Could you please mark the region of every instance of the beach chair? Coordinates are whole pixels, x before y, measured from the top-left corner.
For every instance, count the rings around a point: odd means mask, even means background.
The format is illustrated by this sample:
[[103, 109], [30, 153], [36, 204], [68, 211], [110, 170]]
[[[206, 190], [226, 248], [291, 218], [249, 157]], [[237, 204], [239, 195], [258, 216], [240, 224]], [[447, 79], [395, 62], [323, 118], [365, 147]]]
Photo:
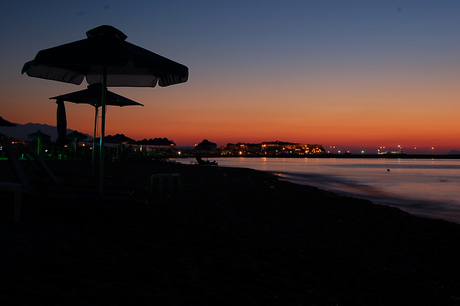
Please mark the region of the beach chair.
[[99, 195], [97, 189], [69, 188], [65, 186], [52, 186], [42, 185], [34, 188], [30, 183], [28, 178], [21, 164], [16, 151], [11, 144], [6, 136], [2, 135], [1, 137], [3, 144], [3, 148], [7, 156], [8, 160], [19, 183], [23, 194], [34, 197], [51, 197], [77, 199], [85, 201], [85, 203], [90, 202], [102, 202], [109, 203], [113, 202], [136, 203], [147, 203], [146, 199], [133, 197], [129, 194], [124, 193], [122, 194], [117, 194], [113, 193], [109, 194]]

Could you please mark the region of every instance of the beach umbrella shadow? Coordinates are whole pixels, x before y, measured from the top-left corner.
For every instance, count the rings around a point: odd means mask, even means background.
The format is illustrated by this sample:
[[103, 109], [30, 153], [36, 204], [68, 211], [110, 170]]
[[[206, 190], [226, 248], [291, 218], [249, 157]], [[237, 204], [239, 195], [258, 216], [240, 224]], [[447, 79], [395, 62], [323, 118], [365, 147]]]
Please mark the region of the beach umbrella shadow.
[[114, 86], [148, 87], [165, 86], [186, 82], [188, 78], [188, 68], [183, 65], [125, 41], [127, 36], [116, 28], [107, 25], [103, 25], [88, 31], [87, 38], [55, 47], [39, 51], [33, 60], [24, 64], [22, 72], [31, 77], [35, 77], [80, 85], [85, 77], [89, 84], [102, 83], [101, 98], [101, 107], [102, 111], [101, 120], [99, 183], [99, 193], [103, 194], [104, 157], [105, 111], [107, 92], [107, 87]]

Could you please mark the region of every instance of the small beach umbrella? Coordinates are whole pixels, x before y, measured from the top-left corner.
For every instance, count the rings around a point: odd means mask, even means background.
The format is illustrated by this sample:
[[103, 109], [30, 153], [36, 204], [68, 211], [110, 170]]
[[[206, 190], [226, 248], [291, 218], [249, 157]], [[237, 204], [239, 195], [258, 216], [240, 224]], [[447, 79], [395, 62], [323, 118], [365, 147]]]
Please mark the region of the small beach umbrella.
[[135, 142], [135, 140], [128, 137], [123, 134], [118, 134], [114, 135], [108, 135], [105, 137], [105, 141], [106, 143], [117, 144], [117, 158], [119, 154], [118, 153], [120, 145], [125, 142], [131, 143]]
[[16, 126], [16, 124], [10, 122], [4, 119], [0, 116], [0, 126], [8, 127], [12, 126]]
[[198, 150], [202, 150], [204, 151], [211, 150], [217, 147], [217, 144], [209, 141], [206, 139], [205, 138], [202, 142], [197, 145], [196, 145], [195, 149]]
[[77, 146], [79, 141], [87, 139], [87, 136], [84, 134], [77, 131], [73, 131], [73, 132], [66, 135], [66, 138], [73, 141], [74, 148], [75, 152], [75, 156], [76, 156], [77, 150]]
[[119, 156], [118, 151], [119, 153], [119, 147], [123, 146], [122, 145], [122, 143], [129, 142], [134, 142], [134, 140], [128, 137], [123, 134], [118, 134], [114, 135], [110, 135], [106, 137], [106, 141], [109, 143], [116, 143], [117, 145], [117, 157]]
[[106, 141], [112, 143], [118, 143], [131, 142], [135, 141], [133, 139], [128, 137], [123, 134], [117, 134], [112, 136], [112, 135], [107, 136], [108, 140]]
[[77, 142], [82, 140], [87, 139], [88, 136], [84, 134], [77, 131], [73, 131], [73, 132], [66, 135], [66, 137], [70, 140], [77, 140]]
[[188, 81], [188, 68], [185, 66], [125, 41], [127, 36], [117, 29], [111, 26], [104, 25], [88, 31], [86, 39], [39, 51], [33, 60], [26, 63], [21, 71], [29, 76], [47, 79], [80, 85], [85, 77], [89, 84], [102, 83], [101, 97], [102, 117], [101, 115], [100, 160], [99, 182], [101, 195], [103, 192], [104, 154], [105, 112], [107, 87], [114, 86], [149, 87], [155, 87], [157, 83], [161, 86], [167, 86]]
[[27, 135], [27, 138], [31, 140], [37, 141], [37, 153], [40, 154], [42, 147], [42, 142], [45, 141], [49, 141], [51, 137], [51, 136], [48, 135], [43, 133], [39, 130], [38, 130], [35, 132]]
[[175, 143], [171, 141], [165, 137], [166, 138], [155, 138], [150, 141], [151, 145], [158, 146], [168, 146], [175, 145]]
[[[97, 126], [98, 110], [102, 103], [101, 99], [102, 85], [103, 84], [97, 83], [96, 84], [88, 85], [87, 89], [83, 90], [52, 97], [49, 99], [56, 99], [58, 104], [58, 110], [57, 108], [58, 116], [58, 129], [59, 127], [59, 120], [65, 120], [65, 108], [64, 110], [64, 114], [59, 115], [62, 110], [63, 106], [60, 106], [59, 101], [65, 101], [70, 102], [78, 104], [87, 104], [92, 105], [95, 109], [94, 135], [93, 136], [92, 166], [94, 172], [95, 157], [96, 137]], [[144, 105], [134, 101], [110, 91], [107, 90], [106, 101], [106, 105], [121, 106], [119, 107], [128, 106], [142, 106]]]

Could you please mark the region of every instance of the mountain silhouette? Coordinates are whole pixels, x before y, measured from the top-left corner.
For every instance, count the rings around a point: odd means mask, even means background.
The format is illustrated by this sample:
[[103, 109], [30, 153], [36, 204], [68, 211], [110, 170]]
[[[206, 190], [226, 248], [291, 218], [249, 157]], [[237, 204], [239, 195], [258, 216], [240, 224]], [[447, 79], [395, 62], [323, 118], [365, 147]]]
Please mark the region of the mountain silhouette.
[[[14, 127], [0, 127], [0, 134], [3, 134], [11, 138], [22, 139], [27, 139], [27, 135], [35, 132], [39, 130], [43, 133], [51, 136], [50, 140], [54, 142], [58, 136], [57, 131], [57, 127], [45, 124], [33, 123], [28, 123], [23, 125], [15, 123], [18, 126]], [[66, 129], [66, 134], [72, 133], [74, 130], [70, 129]], [[92, 135], [84, 134], [88, 136], [87, 140], [92, 140]]]

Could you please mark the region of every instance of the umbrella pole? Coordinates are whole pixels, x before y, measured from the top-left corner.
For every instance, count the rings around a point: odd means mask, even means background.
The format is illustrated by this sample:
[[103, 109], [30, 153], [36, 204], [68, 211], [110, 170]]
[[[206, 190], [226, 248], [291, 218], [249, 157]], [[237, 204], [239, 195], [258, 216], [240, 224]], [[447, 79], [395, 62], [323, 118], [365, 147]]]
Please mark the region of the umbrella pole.
[[95, 163], [96, 145], [96, 140], [97, 122], [98, 111], [98, 107], [96, 104], [95, 109], [95, 117], [94, 132], [93, 139], [92, 156], [92, 174], [96, 173], [95, 172]]
[[101, 121], [100, 150], [99, 181], [99, 194], [102, 195], [103, 193], [104, 169], [104, 149], [105, 143], [104, 145], [105, 131], [105, 113], [106, 101], [107, 87], [106, 89], [107, 81], [107, 66], [103, 66], [102, 83], [102, 91], [101, 108], [102, 112]]

